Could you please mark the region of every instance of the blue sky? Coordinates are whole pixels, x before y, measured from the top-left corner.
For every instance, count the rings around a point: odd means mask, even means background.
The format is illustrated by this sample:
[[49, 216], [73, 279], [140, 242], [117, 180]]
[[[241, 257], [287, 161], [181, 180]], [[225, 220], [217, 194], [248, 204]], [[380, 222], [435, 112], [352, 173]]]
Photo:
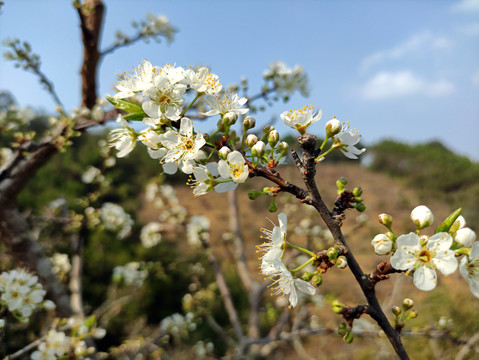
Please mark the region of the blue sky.
[[[289, 104], [277, 104], [269, 112], [258, 115], [256, 120], [267, 122], [273, 114], [278, 118], [282, 111], [313, 104], [322, 109], [325, 122], [335, 115], [342, 121], [348, 121], [360, 131], [366, 144], [389, 138], [415, 143], [438, 139], [457, 152], [479, 161], [479, 0], [435, 1], [244, 1], [221, 0], [211, 1], [136, 1], [106, 0], [106, 18], [102, 41], [104, 48], [113, 43], [115, 29], [132, 34], [131, 21], [142, 19], [147, 12], [166, 15], [179, 30], [173, 43], [142, 43], [119, 50], [103, 60], [99, 74], [99, 95], [112, 94], [117, 74], [131, 69], [145, 58], [155, 65], [173, 63], [184, 66], [200, 64], [209, 66], [225, 85], [238, 82], [244, 76], [250, 79], [250, 89], [259, 89], [262, 83], [261, 76], [269, 63], [280, 60], [291, 66], [298, 64], [304, 67], [309, 76], [311, 93], [307, 100], [296, 94]], [[6, 0], [0, 18], [0, 39], [15, 38], [29, 41], [42, 60], [42, 69], [53, 81], [62, 101], [68, 109], [79, 105], [81, 51], [78, 19], [70, 1]], [[0, 62], [0, 90], [10, 90], [22, 106], [29, 105], [49, 112], [55, 106], [33, 75], [16, 68], [2, 58]], [[313, 125], [312, 129], [323, 135], [324, 121]], [[278, 121], [277, 127], [281, 134], [289, 130]], [[211, 130], [212, 125], [205, 123], [203, 131]]]

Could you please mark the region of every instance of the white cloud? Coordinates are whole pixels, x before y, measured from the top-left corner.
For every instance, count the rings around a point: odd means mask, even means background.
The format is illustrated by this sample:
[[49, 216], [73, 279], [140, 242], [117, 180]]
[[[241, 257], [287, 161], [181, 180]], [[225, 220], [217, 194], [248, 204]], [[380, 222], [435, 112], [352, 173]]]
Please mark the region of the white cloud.
[[479, 0], [462, 0], [452, 6], [453, 11], [462, 12], [478, 12], [479, 10]]
[[478, 71], [473, 75], [472, 80], [472, 82], [474, 85], [479, 87], [479, 71]]
[[437, 97], [449, 94], [454, 92], [454, 84], [444, 80], [429, 82], [415, 75], [409, 70], [395, 72], [380, 72], [373, 77], [365, 84], [360, 89], [360, 94], [363, 99], [374, 100], [412, 96], [416, 96]]
[[466, 35], [470, 35], [474, 36], [475, 35], [479, 35], [479, 22], [475, 22], [477, 23], [472, 23], [464, 26], [460, 28], [460, 32]]
[[398, 60], [413, 52], [424, 50], [442, 50], [451, 47], [451, 42], [446, 38], [433, 35], [431, 31], [424, 31], [414, 35], [405, 41], [392, 48], [374, 53], [363, 60], [361, 66], [362, 70], [365, 70], [373, 66], [388, 60]]

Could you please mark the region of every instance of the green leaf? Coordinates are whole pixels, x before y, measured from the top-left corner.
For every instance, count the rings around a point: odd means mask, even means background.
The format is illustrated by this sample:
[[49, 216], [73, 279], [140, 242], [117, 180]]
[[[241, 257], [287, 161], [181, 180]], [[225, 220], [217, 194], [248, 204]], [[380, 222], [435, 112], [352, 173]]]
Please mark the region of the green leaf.
[[95, 315], [92, 315], [86, 319], [84, 323], [84, 325], [89, 329], [95, 324], [96, 318], [95, 320]]
[[436, 228], [435, 233], [446, 232], [448, 232], [456, 220], [460, 215], [463, 208], [459, 208], [452, 213]]
[[109, 97], [107, 97], [107, 99], [113, 106], [126, 112], [129, 114], [134, 113], [143, 113], [143, 110], [140, 104], [121, 99], [116, 99]]
[[124, 119], [129, 121], [130, 120], [143, 120], [146, 116], [147, 115], [143, 112], [139, 112], [135, 113], [131, 113], [123, 117]]

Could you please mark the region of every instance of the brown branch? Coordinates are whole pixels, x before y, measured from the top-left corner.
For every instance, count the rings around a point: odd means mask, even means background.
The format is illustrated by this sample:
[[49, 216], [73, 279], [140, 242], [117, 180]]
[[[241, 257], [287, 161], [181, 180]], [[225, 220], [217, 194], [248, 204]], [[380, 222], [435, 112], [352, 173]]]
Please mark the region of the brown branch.
[[361, 288], [368, 302], [368, 313], [378, 324], [383, 330], [391, 343], [397, 354], [402, 359], [410, 359], [402, 344], [400, 336], [400, 332], [393, 329], [381, 308], [375, 293], [374, 286], [371, 286], [370, 278], [363, 272], [349, 248], [343, 235], [339, 225], [325, 204], [321, 197], [315, 181], [316, 167], [316, 157], [319, 151], [316, 149], [317, 139], [316, 135], [306, 134], [299, 137], [298, 140], [303, 152], [301, 160], [294, 150], [292, 152], [294, 160], [299, 170], [305, 184], [308, 190], [308, 194], [304, 201], [316, 209], [333, 235], [336, 246], [343, 251], [348, 263], [351, 272], [352, 272]]
[[389, 279], [389, 274], [394, 273], [399, 273], [404, 271], [402, 270], [398, 270], [393, 268], [391, 264], [386, 261], [384, 261], [377, 265], [377, 266], [376, 270], [370, 274], [369, 275], [369, 287], [374, 288], [377, 282], [387, 279]]

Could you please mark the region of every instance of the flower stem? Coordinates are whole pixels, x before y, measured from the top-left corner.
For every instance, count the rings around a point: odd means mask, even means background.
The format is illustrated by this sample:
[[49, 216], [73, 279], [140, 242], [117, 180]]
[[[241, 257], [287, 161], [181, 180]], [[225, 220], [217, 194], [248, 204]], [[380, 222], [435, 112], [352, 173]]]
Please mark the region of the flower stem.
[[197, 93], [197, 95], [196, 96], [188, 106], [188, 107], [184, 109], [180, 115], [180, 117], [184, 116], [185, 114], [191, 107], [201, 95]]
[[303, 264], [292, 270], [291, 271], [292, 275], [293, 274], [298, 271], [302, 269], [313, 262], [315, 258], [316, 257], [311, 257], [308, 261]]
[[291, 248], [299, 250], [306, 253], [311, 256], [314, 257], [316, 256], [316, 254], [308, 250], [294, 245], [287, 242], [286, 241], [286, 246], [287, 248]]

